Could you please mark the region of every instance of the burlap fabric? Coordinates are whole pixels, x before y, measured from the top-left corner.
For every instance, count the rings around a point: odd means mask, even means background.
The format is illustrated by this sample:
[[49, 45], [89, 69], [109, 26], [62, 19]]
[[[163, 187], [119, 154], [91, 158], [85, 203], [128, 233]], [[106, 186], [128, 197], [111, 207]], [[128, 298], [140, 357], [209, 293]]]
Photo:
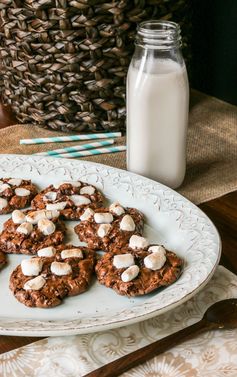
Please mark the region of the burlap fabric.
[[[237, 108], [234, 106], [196, 91], [191, 91], [191, 98], [187, 150], [187, 167], [186, 176], [183, 184], [177, 191], [192, 201], [197, 204], [216, 198], [237, 189]], [[30, 125], [16, 125], [0, 130], [0, 153], [32, 154], [40, 151], [44, 151], [79, 144], [78, 142], [34, 145], [19, 145], [19, 140], [25, 138], [46, 137], [62, 135], [62, 133], [44, 129]], [[85, 160], [97, 162], [126, 170], [126, 157], [124, 152], [119, 153], [93, 156], [84, 158]], [[125, 137], [118, 139], [116, 144], [125, 144]]]

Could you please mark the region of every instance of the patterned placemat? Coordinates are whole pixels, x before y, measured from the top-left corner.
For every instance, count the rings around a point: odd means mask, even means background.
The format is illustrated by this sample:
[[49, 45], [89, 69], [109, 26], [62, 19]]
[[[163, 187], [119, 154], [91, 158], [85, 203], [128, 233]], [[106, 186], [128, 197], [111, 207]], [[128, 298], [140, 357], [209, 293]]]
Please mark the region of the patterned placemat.
[[[192, 201], [197, 204], [216, 198], [237, 189], [237, 108], [234, 106], [196, 91], [191, 91], [191, 98], [187, 150], [187, 169], [185, 179], [183, 184], [177, 191]], [[19, 140], [24, 138], [47, 137], [62, 135], [62, 133], [40, 128], [32, 125], [15, 125], [0, 131], [0, 153], [9, 153], [30, 154], [42, 151], [74, 145], [80, 143], [66, 143], [31, 145], [19, 145]], [[87, 157], [83, 159], [104, 164], [123, 169], [126, 169], [126, 157], [124, 152], [111, 154]], [[118, 139], [116, 144], [120, 145], [126, 143], [125, 137]]]
[[[45, 339], [15, 350], [0, 355], [0, 377], [43, 377], [47, 376], [54, 377], [80, 377], [104, 364], [114, 360], [154, 341], [164, 337], [200, 320], [206, 309], [213, 303], [222, 299], [237, 297], [237, 276], [219, 265], [214, 276], [204, 289], [187, 302], [164, 314], [139, 323], [121, 328], [98, 333], [66, 337], [56, 337]], [[235, 330], [223, 330], [209, 331], [182, 344], [123, 374], [124, 377], [217, 377], [237, 377], [237, 329]]]

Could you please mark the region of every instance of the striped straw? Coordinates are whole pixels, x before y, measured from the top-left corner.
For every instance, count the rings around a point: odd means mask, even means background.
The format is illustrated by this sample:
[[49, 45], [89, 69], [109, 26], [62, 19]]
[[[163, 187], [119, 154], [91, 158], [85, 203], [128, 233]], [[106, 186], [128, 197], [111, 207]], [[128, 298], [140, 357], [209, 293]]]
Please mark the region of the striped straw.
[[106, 146], [114, 144], [114, 139], [109, 140], [103, 141], [102, 141], [86, 144], [70, 147], [60, 148], [62, 149], [57, 149], [49, 151], [36, 153], [33, 155], [50, 155], [48, 156], [60, 154], [68, 152], [72, 152], [85, 150], [99, 147], [104, 146]]
[[84, 157], [86, 156], [102, 154], [119, 152], [124, 151], [126, 150], [126, 146], [115, 146], [113, 147], [103, 148], [87, 150], [80, 152], [72, 152], [60, 154], [56, 154], [52, 156], [54, 157], [67, 158]]
[[52, 143], [70, 141], [86, 140], [97, 139], [119, 137], [121, 136], [121, 132], [111, 132], [107, 133], [88, 134], [82, 135], [76, 135], [62, 136], [56, 137], [42, 138], [24, 139], [20, 140], [20, 144], [37, 144]]

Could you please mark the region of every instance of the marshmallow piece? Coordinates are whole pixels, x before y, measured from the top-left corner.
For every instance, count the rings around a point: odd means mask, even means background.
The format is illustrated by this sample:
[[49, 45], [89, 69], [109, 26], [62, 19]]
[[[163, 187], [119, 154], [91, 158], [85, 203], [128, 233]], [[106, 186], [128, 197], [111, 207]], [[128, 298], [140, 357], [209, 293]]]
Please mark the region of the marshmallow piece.
[[51, 272], [56, 275], [58, 276], [62, 276], [70, 274], [72, 272], [72, 268], [71, 268], [70, 264], [63, 262], [52, 262], [51, 267]]
[[50, 247], [43, 248], [38, 250], [37, 253], [39, 257], [51, 257], [55, 255], [56, 253], [56, 249], [54, 247], [50, 246]]
[[106, 236], [111, 228], [111, 224], [101, 224], [99, 227], [97, 232], [98, 236], [102, 238]]
[[18, 196], [22, 197], [29, 196], [31, 194], [30, 190], [23, 188], [16, 188], [15, 190], [15, 194]]
[[23, 234], [28, 235], [33, 231], [33, 226], [32, 224], [27, 222], [23, 222], [22, 224], [17, 227], [16, 231]]
[[83, 254], [81, 250], [77, 248], [73, 248], [71, 249], [66, 249], [61, 251], [61, 258], [63, 259], [75, 257], [82, 259], [83, 259]]
[[21, 223], [25, 222], [26, 218], [24, 213], [19, 210], [14, 210], [12, 213], [12, 221], [16, 224], [23, 224]]
[[135, 264], [133, 255], [129, 253], [125, 254], [123, 254], [115, 255], [113, 259], [113, 264], [116, 268], [120, 269], [121, 268], [126, 268], [131, 266]]
[[135, 229], [135, 224], [133, 218], [129, 215], [125, 215], [122, 219], [120, 223], [120, 229], [126, 231], [134, 231]]
[[146, 238], [135, 235], [131, 236], [131, 237], [129, 241], [129, 247], [133, 249], [138, 249], [136, 248], [141, 249], [146, 248], [149, 244], [148, 240]]
[[94, 212], [91, 208], [87, 208], [84, 212], [80, 217], [80, 220], [83, 221], [89, 220], [94, 214]]
[[0, 193], [4, 192], [6, 189], [10, 188], [10, 185], [9, 185], [5, 183], [4, 183], [0, 185]]
[[58, 183], [53, 185], [57, 190], [61, 185], [68, 184], [72, 185], [74, 187], [80, 187], [81, 185], [82, 184], [78, 181], [66, 181], [68, 182], [64, 182]]
[[144, 265], [149, 269], [153, 270], [153, 271], [161, 269], [164, 265], [166, 261], [166, 257], [162, 250], [161, 252], [153, 252], [144, 258]]
[[3, 183], [2, 179], [1, 181], [0, 179], [0, 185], [4, 184]]
[[160, 245], [152, 245], [154, 246], [150, 246], [148, 249], [148, 252], [152, 252], [152, 253], [156, 252], [163, 253], [165, 256], [166, 252], [166, 251], [164, 247]]
[[59, 217], [60, 213], [58, 210], [46, 210], [45, 213], [47, 219], [51, 220], [51, 219]]
[[110, 211], [119, 216], [125, 213], [125, 211], [123, 207], [118, 203], [120, 202], [115, 202], [111, 204], [109, 208]]
[[8, 202], [6, 199], [2, 198], [0, 198], [0, 210], [4, 209], [6, 206], [7, 208]]
[[46, 236], [51, 234], [55, 232], [56, 228], [55, 224], [51, 221], [47, 219], [40, 219], [38, 222], [38, 229]]
[[122, 273], [121, 278], [123, 282], [128, 282], [134, 279], [138, 276], [140, 270], [138, 266], [137, 265], [133, 265], [129, 267]]
[[80, 195], [73, 195], [69, 196], [69, 197], [71, 201], [72, 200], [76, 207], [77, 206], [86, 205], [91, 203], [91, 200], [88, 198], [84, 196]]
[[43, 265], [43, 263], [41, 259], [36, 257], [37, 258], [26, 259], [22, 260], [21, 264], [21, 268], [22, 272], [25, 276], [37, 276], [41, 272]]
[[22, 179], [17, 178], [13, 178], [8, 180], [8, 184], [12, 185], [13, 186], [20, 186], [22, 182]]
[[46, 218], [50, 220], [50, 219], [59, 217], [60, 213], [59, 211], [55, 210], [41, 210], [37, 211], [33, 211], [26, 215], [26, 221], [33, 224], [37, 224], [39, 220], [43, 219], [47, 219]]
[[28, 290], [39, 290], [45, 285], [46, 281], [43, 276], [38, 276], [34, 278], [30, 280], [29, 280], [24, 284], [23, 289]]
[[84, 195], [83, 194], [93, 195], [95, 192], [95, 188], [92, 186], [85, 186], [80, 189], [80, 194]]
[[50, 191], [46, 193], [45, 193], [43, 197], [44, 202], [45, 201], [49, 201], [47, 200], [51, 201], [55, 201], [57, 197], [57, 192]]
[[67, 203], [65, 200], [64, 202], [52, 203], [47, 204], [46, 206], [46, 210], [62, 210], [66, 207]]
[[113, 220], [113, 215], [111, 213], [107, 212], [108, 213], [95, 213], [94, 215], [94, 219], [96, 223], [101, 224], [108, 224], [112, 222]]

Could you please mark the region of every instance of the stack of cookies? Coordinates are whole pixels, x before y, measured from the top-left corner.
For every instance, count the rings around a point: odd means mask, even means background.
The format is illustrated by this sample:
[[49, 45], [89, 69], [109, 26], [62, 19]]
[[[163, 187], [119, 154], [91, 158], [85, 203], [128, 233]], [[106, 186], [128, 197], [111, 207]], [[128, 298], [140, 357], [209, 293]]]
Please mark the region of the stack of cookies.
[[[165, 249], [163, 245], [150, 244], [149, 240], [143, 237], [144, 215], [135, 208], [126, 208], [117, 202], [104, 206], [105, 200], [104, 196], [95, 186], [79, 181], [72, 181], [51, 185], [38, 193], [36, 187], [30, 181], [13, 178], [0, 180], [0, 214], [12, 212], [12, 216], [3, 225], [3, 229], [0, 235], [0, 266], [6, 264], [6, 253], [33, 255], [31, 259], [24, 259], [21, 263], [12, 273], [10, 277], [10, 288], [17, 300], [29, 307], [49, 308], [60, 304], [65, 297], [79, 294], [85, 291], [90, 287], [93, 275], [97, 277], [98, 281], [106, 287], [114, 289], [118, 294], [130, 297], [142, 295], [149, 293], [160, 287], [166, 286], [177, 280], [182, 270], [183, 261], [174, 253]], [[78, 222], [74, 229], [80, 241], [87, 243], [87, 247], [64, 244], [67, 226], [64, 220], [73, 220]], [[31, 209], [20, 210], [31, 204]]]

